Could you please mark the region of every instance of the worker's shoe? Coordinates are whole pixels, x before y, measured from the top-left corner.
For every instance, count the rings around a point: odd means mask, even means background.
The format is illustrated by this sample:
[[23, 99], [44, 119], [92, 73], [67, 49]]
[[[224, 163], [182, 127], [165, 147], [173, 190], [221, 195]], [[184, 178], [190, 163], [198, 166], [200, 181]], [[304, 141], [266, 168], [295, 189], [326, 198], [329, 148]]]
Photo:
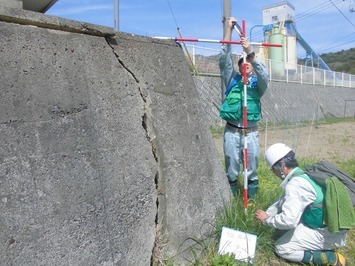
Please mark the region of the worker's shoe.
[[345, 258], [342, 254], [338, 253], [336, 253], [336, 263], [332, 265], [339, 266], [346, 266], [348, 265]]

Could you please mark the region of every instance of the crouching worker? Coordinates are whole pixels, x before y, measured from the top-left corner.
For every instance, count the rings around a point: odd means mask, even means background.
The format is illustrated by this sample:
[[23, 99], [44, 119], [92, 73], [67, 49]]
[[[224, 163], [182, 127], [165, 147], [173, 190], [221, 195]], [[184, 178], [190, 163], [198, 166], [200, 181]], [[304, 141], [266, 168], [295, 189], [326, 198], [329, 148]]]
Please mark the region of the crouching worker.
[[281, 187], [284, 187], [284, 191], [280, 199], [270, 206], [266, 211], [260, 210], [256, 211], [256, 218], [267, 225], [277, 229], [281, 232], [281, 236], [276, 242], [276, 253], [281, 257], [289, 261], [306, 263], [318, 265], [347, 265], [344, 256], [334, 251], [335, 248], [345, 246], [346, 242], [346, 234], [348, 230], [342, 230], [336, 233], [332, 232], [323, 224], [324, 218], [324, 209], [325, 191], [319, 187], [313, 186], [309, 178], [298, 165], [295, 155], [291, 148], [282, 143], [278, 143], [269, 147], [265, 154], [265, 158], [272, 171], [282, 180]]

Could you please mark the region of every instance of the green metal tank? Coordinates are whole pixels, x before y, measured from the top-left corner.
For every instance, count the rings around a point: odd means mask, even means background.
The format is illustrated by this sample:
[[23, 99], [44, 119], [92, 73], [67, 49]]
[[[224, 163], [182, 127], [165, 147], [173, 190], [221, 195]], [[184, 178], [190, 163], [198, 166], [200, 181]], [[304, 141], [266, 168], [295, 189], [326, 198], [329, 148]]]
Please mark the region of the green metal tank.
[[[284, 47], [280, 48], [281, 47], [270, 47], [270, 49], [271, 71], [272, 75], [278, 75], [283, 76], [285, 72], [284, 53]], [[274, 44], [283, 44], [284, 46], [284, 38], [285, 36], [280, 32], [279, 25], [274, 25], [274, 29], [269, 37], [269, 43]]]

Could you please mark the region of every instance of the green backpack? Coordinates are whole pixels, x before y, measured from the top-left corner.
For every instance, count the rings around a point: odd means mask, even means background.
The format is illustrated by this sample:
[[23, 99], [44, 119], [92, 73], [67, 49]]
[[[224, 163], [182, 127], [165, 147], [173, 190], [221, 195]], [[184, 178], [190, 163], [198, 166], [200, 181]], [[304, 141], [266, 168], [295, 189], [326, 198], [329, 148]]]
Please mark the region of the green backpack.
[[[324, 221], [326, 225], [331, 232], [338, 232], [341, 230], [345, 230], [350, 229], [355, 226], [355, 213], [354, 209], [355, 203], [355, 179], [334, 164], [324, 160], [306, 168], [305, 172], [311, 180], [325, 191], [325, 207], [324, 205], [325, 212]], [[315, 188], [317, 190], [315, 186], [311, 183]]]
[[328, 161], [324, 160], [310, 166], [305, 167], [305, 173], [310, 177], [318, 184], [323, 187], [326, 187], [326, 180], [332, 178], [334, 175], [345, 186], [348, 191], [353, 207], [355, 206], [355, 178], [351, 176], [347, 173], [334, 164]]

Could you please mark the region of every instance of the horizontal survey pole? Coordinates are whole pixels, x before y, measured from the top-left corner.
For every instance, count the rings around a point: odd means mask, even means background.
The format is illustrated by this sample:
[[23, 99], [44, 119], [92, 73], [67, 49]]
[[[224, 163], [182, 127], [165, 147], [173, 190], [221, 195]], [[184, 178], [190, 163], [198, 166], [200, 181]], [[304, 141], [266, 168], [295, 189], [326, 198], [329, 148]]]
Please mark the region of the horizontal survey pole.
[[[204, 42], [213, 43], [232, 44], [241, 44], [241, 41], [235, 41], [221, 40], [207, 39], [189, 38], [183, 38], [165, 37], [154, 37], [152, 38], [167, 40], [174, 40], [180, 42]], [[273, 44], [265, 42], [251, 42], [252, 45], [256, 45], [270, 47], [282, 47], [282, 44]]]

